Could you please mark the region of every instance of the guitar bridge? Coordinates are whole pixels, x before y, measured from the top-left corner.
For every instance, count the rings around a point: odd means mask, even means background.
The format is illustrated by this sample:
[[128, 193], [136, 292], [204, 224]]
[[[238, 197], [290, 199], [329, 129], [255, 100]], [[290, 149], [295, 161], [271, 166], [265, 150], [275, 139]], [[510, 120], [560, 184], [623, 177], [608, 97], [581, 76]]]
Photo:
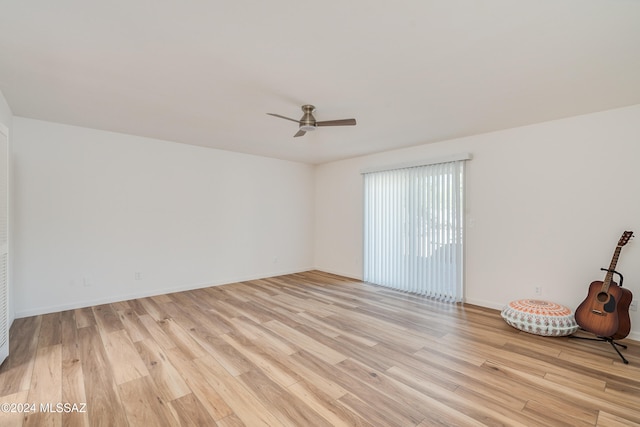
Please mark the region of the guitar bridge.
[[602, 316], [605, 314], [601, 311], [596, 309], [591, 309], [592, 313], [598, 315]]

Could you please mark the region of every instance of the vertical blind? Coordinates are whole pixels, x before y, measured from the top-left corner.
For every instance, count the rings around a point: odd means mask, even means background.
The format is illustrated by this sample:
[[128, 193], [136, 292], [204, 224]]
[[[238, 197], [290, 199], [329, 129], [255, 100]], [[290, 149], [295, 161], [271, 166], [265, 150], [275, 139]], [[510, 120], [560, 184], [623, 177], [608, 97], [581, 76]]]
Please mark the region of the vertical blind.
[[364, 281], [445, 301], [455, 302], [462, 301], [463, 295], [462, 269], [463, 265], [463, 205], [464, 161], [460, 160], [434, 164], [364, 173]]

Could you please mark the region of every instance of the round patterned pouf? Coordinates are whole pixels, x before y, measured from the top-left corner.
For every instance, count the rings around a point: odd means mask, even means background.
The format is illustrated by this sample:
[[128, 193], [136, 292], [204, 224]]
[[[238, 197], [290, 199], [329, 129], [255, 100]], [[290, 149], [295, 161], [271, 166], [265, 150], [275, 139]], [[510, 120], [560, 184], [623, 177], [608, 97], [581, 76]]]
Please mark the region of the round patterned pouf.
[[531, 299], [523, 299], [510, 302], [502, 311], [501, 314], [506, 323], [522, 331], [538, 335], [547, 336], [564, 336], [571, 335], [579, 329], [572, 312], [568, 307], [548, 301]]

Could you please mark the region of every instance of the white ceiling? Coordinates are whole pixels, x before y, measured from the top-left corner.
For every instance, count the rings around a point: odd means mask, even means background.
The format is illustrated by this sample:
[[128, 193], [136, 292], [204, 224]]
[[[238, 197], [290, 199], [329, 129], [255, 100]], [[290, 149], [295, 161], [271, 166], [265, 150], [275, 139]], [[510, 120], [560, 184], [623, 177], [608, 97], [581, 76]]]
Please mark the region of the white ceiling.
[[[640, 0], [328, 0], [312, 2], [288, 0], [254, 1], [240, 0], [120, 0], [98, 1], [74, 0], [0, 0], [0, 88], [15, 115], [315, 164], [380, 151], [426, 143], [640, 103]], [[305, 102], [316, 105], [316, 120], [357, 118], [357, 127], [324, 127], [294, 140], [297, 124], [264, 114], [270, 112], [299, 119]]]

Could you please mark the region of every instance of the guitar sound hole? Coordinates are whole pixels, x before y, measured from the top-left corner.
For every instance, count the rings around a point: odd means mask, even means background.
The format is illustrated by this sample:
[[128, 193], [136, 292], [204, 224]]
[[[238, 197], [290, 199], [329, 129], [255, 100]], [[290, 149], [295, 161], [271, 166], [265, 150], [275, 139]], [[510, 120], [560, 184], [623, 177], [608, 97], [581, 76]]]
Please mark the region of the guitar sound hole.
[[596, 299], [597, 297], [598, 302], [603, 303], [604, 303], [607, 301], [609, 297], [608, 293], [603, 292], [599, 292], [601, 293], [598, 293]]

